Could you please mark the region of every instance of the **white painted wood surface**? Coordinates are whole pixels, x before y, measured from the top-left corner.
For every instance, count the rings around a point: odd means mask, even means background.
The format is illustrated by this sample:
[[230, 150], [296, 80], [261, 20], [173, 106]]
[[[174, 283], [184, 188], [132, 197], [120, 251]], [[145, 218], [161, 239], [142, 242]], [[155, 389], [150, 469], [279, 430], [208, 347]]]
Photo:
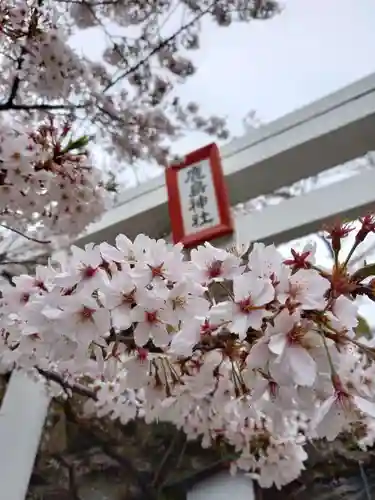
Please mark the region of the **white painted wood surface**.
[[36, 382], [23, 372], [19, 371], [14, 371], [11, 376], [9, 384], [0, 409], [0, 500], [25, 500], [31, 475], [50, 401], [45, 390], [44, 382]]
[[296, 238], [321, 230], [323, 225], [345, 218], [352, 220], [370, 211], [375, 211], [375, 170], [370, 170], [341, 181], [280, 203], [260, 211], [238, 216], [235, 221], [236, 235], [237, 242], [246, 243], [253, 241], [262, 241], [266, 243], [284, 243]]
[[195, 485], [187, 494], [187, 500], [255, 500], [255, 494], [253, 482], [251, 479], [244, 475], [238, 474], [235, 476], [231, 476], [227, 471], [214, 476]]

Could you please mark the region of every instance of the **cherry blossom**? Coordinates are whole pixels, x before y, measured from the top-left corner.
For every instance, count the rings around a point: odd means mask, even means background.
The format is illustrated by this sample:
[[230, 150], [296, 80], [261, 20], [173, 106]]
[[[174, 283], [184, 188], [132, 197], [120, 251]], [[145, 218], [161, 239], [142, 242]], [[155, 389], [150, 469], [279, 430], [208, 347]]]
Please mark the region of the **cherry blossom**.
[[131, 315], [132, 323], [137, 323], [134, 332], [134, 340], [139, 347], [143, 347], [148, 342], [150, 337], [151, 337], [156, 347], [161, 347], [169, 344], [170, 338], [167, 329], [168, 320], [170, 320], [170, 314], [164, 307], [164, 302], [160, 298], [156, 297], [154, 293], [146, 291], [142, 297], [141, 304], [137, 304], [131, 311]]
[[289, 273], [284, 269], [277, 287], [276, 288], [277, 296], [280, 301], [288, 304], [290, 308], [300, 307], [304, 309], [322, 309], [325, 307], [326, 303], [324, 296], [329, 287], [329, 282], [322, 276], [311, 269], [308, 270], [302, 269], [293, 274]]
[[37, 129], [14, 127], [0, 123], [0, 159], [1, 163], [0, 182], [1, 201], [0, 206], [0, 221], [7, 226], [26, 232], [31, 227], [36, 227], [38, 234], [76, 236], [91, 222], [100, 216], [105, 209], [109, 200], [98, 169], [90, 165], [88, 154], [84, 149], [87, 144], [87, 137], [82, 137], [76, 140], [69, 135], [69, 126], [65, 125], [59, 129], [52, 121], [48, 120], [40, 123]]
[[[371, 446], [375, 438], [375, 353], [372, 340], [357, 338], [355, 329], [358, 323], [358, 296], [374, 301], [372, 282], [374, 269], [371, 264], [352, 272], [349, 259], [336, 239], [337, 258], [331, 269], [321, 268], [316, 260], [313, 246], [308, 246], [300, 253], [291, 248], [292, 259], [285, 259], [275, 247], [256, 243], [248, 254], [217, 248], [208, 243], [192, 251], [190, 260], [182, 247], [139, 235], [134, 242], [120, 234], [113, 245], [106, 243], [71, 249], [71, 257], [37, 267], [35, 276], [22, 275], [14, 279], [14, 286], [4, 287], [2, 293], [0, 324], [1, 334], [0, 364], [3, 371], [15, 366], [44, 375], [45, 381], [68, 380], [73, 394], [83, 384], [92, 400], [84, 405], [87, 415], [105, 416], [126, 423], [135, 418], [142, 418], [148, 423], [159, 421], [170, 422], [185, 432], [188, 439], [200, 439], [203, 447], [214, 446], [219, 438], [232, 450], [230, 470], [244, 469], [264, 487], [282, 487], [300, 476], [307, 458], [306, 444], [318, 438], [334, 439], [342, 432], [351, 433], [359, 424], [363, 430], [359, 447]], [[349, 258], [361, 242], [354, 238], [353, 248], [349, 250]]]
[[308, 322], [303, 323], [299, 315], [295, 313], [291, 314], [285, 309], [275, 318], [273, 326], [268, 327], [267, 333], [271, 336], [268, 345], [271, 352], [277, 356], [275, 362], [292, 375], [294, 382], [298, 385], [305, 385], [309, 386], [313, 385], [316, 375], [316, 365], [314, 359], [309, 353], [308, 348], [309, 346], [307, 337], [309, 333], [309, 329], [314, 326]]
[[235, 332], [239, 334], [240, 339], [244, 338], [249, 327], [256, 329], [260, 329], [263, 318], [270, 314], [265, 307], [273, 301], [275, 294], [275, 290], [270, 280], [259, 278], [250, 272], [233, 278], [234, 301], [233, 299], [232, 324], [231, 329]]
[[194, 265], [194, 277], [200, 284], [208, 284], [214, 281], [222, 281], [226, 279], [231, 279], [235, 274], [239, 274], [242, 270], [239, 266], [239, 258], [228, 252], [222, 249], [214, 248], [210, 243], [206, 243], [197, 249], [193, 249], [191, 253], [191, 261]]

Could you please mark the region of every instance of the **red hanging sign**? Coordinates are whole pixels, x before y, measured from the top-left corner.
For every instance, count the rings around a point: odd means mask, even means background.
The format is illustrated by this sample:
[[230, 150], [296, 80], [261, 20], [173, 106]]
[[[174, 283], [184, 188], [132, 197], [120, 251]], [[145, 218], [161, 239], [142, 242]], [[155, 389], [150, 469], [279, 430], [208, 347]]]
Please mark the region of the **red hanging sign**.
[[173, 239], [174, 243], [182, 242], [185, 247], [193, 247], [200, 243], [233, 233], [233, 227], [228, 196], [217, 144], [211, 144], [187, 155], [182, 163], [168, 167], [166, 171], [166, 181], [168, 196], [168, 203]]

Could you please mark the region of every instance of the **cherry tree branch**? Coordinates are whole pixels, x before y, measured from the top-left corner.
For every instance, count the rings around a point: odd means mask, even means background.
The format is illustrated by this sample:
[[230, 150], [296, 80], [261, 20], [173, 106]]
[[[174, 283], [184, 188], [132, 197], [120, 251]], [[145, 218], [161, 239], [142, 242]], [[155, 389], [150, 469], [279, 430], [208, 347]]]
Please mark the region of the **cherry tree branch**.
[[[37, 25], [37, 19], [38, 9], [42, 6], [43, 0], [38, 0], [37, 6], [34, 10], [31, 16], [31, 19], [26, 37], [26, 41], [30, 39]], [[12, 104], [17, 95], [21, 81], [18, 75], [16, 75], [13, 81], [8, 100], [5, 104]], [[27, 54], [26, 43], [22, 48], [19, 56], [17, 60], [17, 69], [16, 67], [17, 72], [21, 70], [24, 60], [25, 55]]]
[[4, 224], [0, 223], [0, 226], [17, 234], [21, 236], [30, 241], [37, 243], [43, 244], [47, 244], [51, 243], [51, 240], [40, 240], [38, 239], [27, 235], [21, 231], [15, 228], [13, 228]]
[[107, 30], [101, 21], [101, 19], [96, 15], [93, 4], [86, 1], [87, 0], [82, 0], [81, 3], [83, 5], [87, 8], [90, 14], [93, 18], [96, 23], [101, 27], [104, 33], [109, 40], [113, 47], [115, 51], [126, 65], [127, 61], [123, 54], [121, 50], [119, 50], [118, 46], [114, 41], [111, 35]]
[[39, 104], [16, 104], [9, 101], [0, 105], [0, 111], [11, 110], [23, 110], [27, 111], [38, 110], [68, 110], [70, 111], [76, 109], [80, 109], [86, 107], [86, 104], [67, 105], [51, 104], [45, 104], [47, 103]]
[[[99, 0], [95, 1], [89, 2], [89, 5], [93, 7], [97, 6], [108, 5], [115, 5], [119, 3], [119, 0]], [[54, 1], [58, 3], [75, 4], [82, 5], [88, 3], [84, 0], [56, 0]]]
[[12, 287], [14, 287], [16, 286], [14, 282], [13, 281], [13, 277], [14, 277], [11, 273], [6, 270], [2, 270], [0, 273], [0, 276], [6, 280]]
[[214, 5], [218, 2], [218, 0], [214, 0], [208, 7], [197, 14], [193, 19], [188, 22], [184, 24], [173, 34], [167, 38], [163, 40], [143, 58], [137, 63], [119, 75], [111, 82], [104, 88], [103, 92], [106, 92], [124, 78], [125, 78], [138, 69], [154, 55], [158, 53], [162, 48], [166, 46], [183, 32], [192, 26], [205, 15], [209, 12]]
[[64, 377], [56, 372], [45, 370], [37, 367], [37, 372], [48, 380], [52, 381], [59, 384], [66, 392], [70, 391], [79, 395], [87, 397], [97, 402], [97, 397], [96, 392], [88, 388], [81, 384], [75, 383], [73, 384], [64, 379]]

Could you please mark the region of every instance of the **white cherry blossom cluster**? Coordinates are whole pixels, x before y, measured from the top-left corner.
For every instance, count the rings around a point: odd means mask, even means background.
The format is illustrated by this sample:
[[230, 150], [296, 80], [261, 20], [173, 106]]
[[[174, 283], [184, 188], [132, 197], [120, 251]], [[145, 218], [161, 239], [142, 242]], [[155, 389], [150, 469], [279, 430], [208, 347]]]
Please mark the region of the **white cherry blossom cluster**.
[[373, 444], [375, 437], [375, 351], [371, 344], [355, 337], [358, 309], [355, 299], [359, 294], [374, 300], [374, 266], [368, 265], [354, 272], [348, 270], [348, 263], [355, 250], [375, 227], [375, 219], [370, 215], [362, 219], [349, 254], [342, 256], [341, 242], [353, 229], [346, 225], [337, 225], [329, 231], [335, 260], [333, 269], [321, 269], [315, 261], [315, 248], [309, 245], [300, 253], [292, 249], [291, 259], [284, 260], [276, 247], [255, 243], [250, 250], [221, 250], [207, 243], [191, 251], [188, 259], [182, 247], [139, 235], [133, 243], [123, 235], [117, 236], [115, 244], [88, 245], [83, 249], [72, 247], [71, 259], [37, 268], [35, 276], [22, 275], [14, 279], [15, 286], [3, 289], [1, 325], [2, 331], [1, 363], [5, 367], [18, 366], [36, 370], [51, 380], [59, 380], [73, 391], [79, 386], [92, 396], [85, 406], [86, 412], [118, 419], [124, 424], [135, 418], [172, 423], [184, 431], [189, 439], [199, 438], [205, 448], [222, 441], [233, 451], [228, 459], [234, 472], [238, 468], [248, 471], [264, 487], [275, 485], [279, 488], [299, 477], [307, 457], [305, 443], [315, 439], [334, 439], [343, 431], [359, 436], [359, 445], [365, 448]]
[[92, 220], [101, 215], [105, 208], [106, 192], [100, 181], [100, 171], [89, 163], [88, 155], [84, 148], [87, 144], [87, 137], [82, 137], [76, 140], [70, 136], [70, 126], [56, 127], [51, 120], [31, 131], [20, 127], [14, 128], [2, 126], [0, 133], [0, 221], [8, 226], [24, 231], [31, 225], [42, 225], [42, 231], [51, 234], [78, 235]]
[[9, 40], [16, 41], [24, 37], [27, 33], [28, 22], [30, 21], [29, 15], [30, 15], [28, 3], [24, 0], [18, 0], [11, 2], [8, 0], [3, 0], [0, 4], [1, 36], [1, 42], [5, 43]]
[[[2, 60], [9, 81], [16, 78], [17, 94], [20, 86], [25, 98], [35, 93], [49, 99], [60, 99], [69, 97], [73, 91], [81, 91], [90, 81], [84, 59], [77, 56], [68, 43], [68, 31], [61, 28], [63, 17], [63, 13], [48, 1], [32, 0], [19, 0], [15, 2], [7, 0], [2, 0], [0, 7], [0, 14], [2, 23], [1, 38], [2, 48], [7, 50], [13, 57], [9, 67], [6, 58]], [[18, 61], [15, 65], [14, 60]], [[16, 97], [16, 93], [12, 98]]]
[[80, 91], [89, 81], [86, 67], [84, 63], [73, 51], [68, 44], [63, 32], [58, 28], [53, 26], [47, 30], [46, 29], [33, 38], [29, 44], [30, 46], [19, 74], [20, 79], [25, 82], [25, 91], [37, 92], [49, 99], [59, 99], [69, 97], [73, 90]]

